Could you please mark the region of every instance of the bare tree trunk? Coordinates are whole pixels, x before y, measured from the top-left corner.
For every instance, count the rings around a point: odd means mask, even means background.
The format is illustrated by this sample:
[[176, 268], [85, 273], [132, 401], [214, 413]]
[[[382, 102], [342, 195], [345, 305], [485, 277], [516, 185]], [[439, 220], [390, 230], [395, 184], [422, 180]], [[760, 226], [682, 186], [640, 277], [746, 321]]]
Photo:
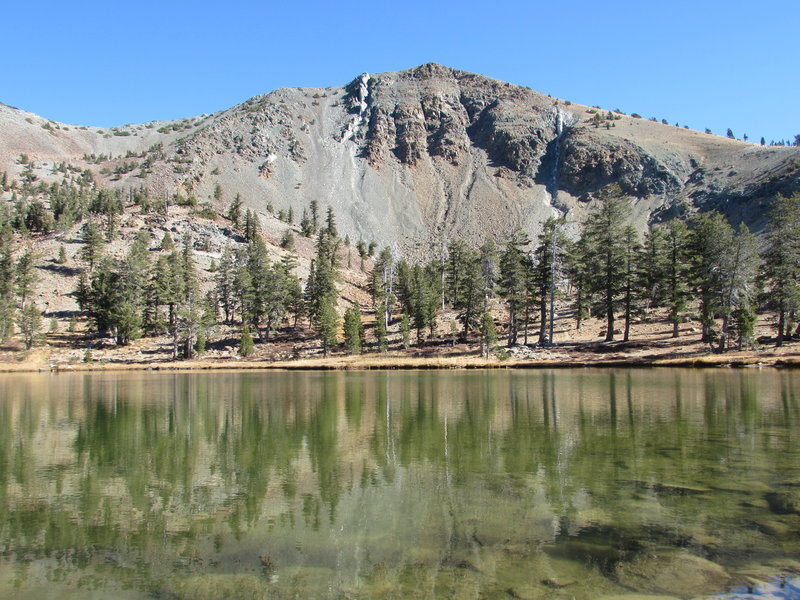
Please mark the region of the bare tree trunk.
[[724, 352], [726, 349], [727, 340], [728, 332], [728, 314], [724, 315], [723, 314], [718, 348], [720, 352]]
[[509, 303], [509, 313], [508, 336], [508, 346], [515, 346], [517, 342], [517, 338], [516, 321], [513, 306]]
[[526, 302], [525, 316], [524, 321], [524, 345], [527, 346], [528, 344], [528, 331], [529, 327], [530, 307]]
[[629, 281], [626, 287], [625, 306], [625, 314], [624, 318], [625, 320], [623, 340], [625, 342], [629, 341], [630, 326], [631, 310], [631, 287]]
[[539, 330], [539, 345], [544, 346], [548, 344], [547, 333], [547, 308], [546, 291], [541, 289], [542, 295], [540, 302], [540, 321], [541, 319]]
[[606, 295], [607, 329], [605, 339], [605, 341], [614, 341], [614, 324], [615, 322], [613, 308], [613, 292], [607, 288]]

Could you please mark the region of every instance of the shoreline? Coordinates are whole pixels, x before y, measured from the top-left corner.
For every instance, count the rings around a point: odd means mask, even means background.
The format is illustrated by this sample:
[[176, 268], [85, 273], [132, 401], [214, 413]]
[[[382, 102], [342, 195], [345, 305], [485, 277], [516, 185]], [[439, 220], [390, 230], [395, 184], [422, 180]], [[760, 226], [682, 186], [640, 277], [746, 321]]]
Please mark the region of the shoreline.
[[429, 357], [350, 355], [278, 361], [217, 358], [152, 362], [144, 361], [101, 361], [89, 363], [55, 363], [44, 360], [32, 360], [16, 363], [0, 362], [0, 373], [70, 372], [155, 371], [218, 371], [241, 370], [282, 371], [345, 371], [368, 370], [424, 370], [529, 369], [634, 368], [764, 368], [786, 369], [800, 368], [800, 353], [763, 355], [753, 352], [733, 352], [725, 354], [709, 354], [669, 358], [665, 356], [647, 357], [640, 356], [599, 358], [595, 360], [586, 360], [575, 357], [554, 359], [487, 359], [471, 356], [441, 356]]

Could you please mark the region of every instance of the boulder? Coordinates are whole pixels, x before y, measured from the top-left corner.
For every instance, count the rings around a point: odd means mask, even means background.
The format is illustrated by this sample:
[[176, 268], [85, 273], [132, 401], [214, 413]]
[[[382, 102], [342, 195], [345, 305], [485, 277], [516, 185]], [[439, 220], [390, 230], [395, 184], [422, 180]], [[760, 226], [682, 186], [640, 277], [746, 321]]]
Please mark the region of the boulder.
[[615, 570], [615, 578], [619, 584], [639, 592], [651, 594], [664, 594], [682, 597], [695, 597], [725, 591], [731, 581], [731, 577], [722, 566], [684, 551], [666, 551], [655, 554], [640, 554], [631, 560], [619, 563]]
[[776, 514], [800, 514], [800, 490], [795, 489], [772, 492], [765, 494], [765, 498], [771, 511]]

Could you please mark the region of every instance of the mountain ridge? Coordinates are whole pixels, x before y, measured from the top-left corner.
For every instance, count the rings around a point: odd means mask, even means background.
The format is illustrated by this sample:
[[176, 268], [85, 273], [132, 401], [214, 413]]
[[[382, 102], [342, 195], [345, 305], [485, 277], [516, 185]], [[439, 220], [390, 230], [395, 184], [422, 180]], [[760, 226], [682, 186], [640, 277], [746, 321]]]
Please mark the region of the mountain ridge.
[[[500, 239], [518, 227], [535, 236], [548, 216], [564, 216], [574, 225], [581, 223], [603, 189], [615, 183], [631, 201], [631, 219], [638, 227], [683, 214], [716, 209], [760, 232], [765, 209], [776, 195], [800, 190], [800, 150], [792, 147], [764, 147], [556, 99], [520, 86], [432, 63], [402, 71], [360, 75], [342, 86], [323, 88], [281, 88], [212, 114], [105, 129], [61, 124], [2, 104], [0, 108], [0, 168], [13, 176], [23, 171], [17, 157], [25, 153], [35, 160], [39, 177], [46, 182], [54, 164], [65, 161], [93, 172], [104, 185], [127, 188], [145, 186], [154, 196], [179, 192], [218, 203], [218, 211], [238, 193], [247, 207], [265, 215], [267, 205], [298, 212], [312, 199], [334, 208], [342, 231], [354, 239], [373, 239], [405, 253], [425, 252], [456, 236], [478, 243], [489, 236]], [[216, 185], [224, 191], [221, 199], [213, 198]]]

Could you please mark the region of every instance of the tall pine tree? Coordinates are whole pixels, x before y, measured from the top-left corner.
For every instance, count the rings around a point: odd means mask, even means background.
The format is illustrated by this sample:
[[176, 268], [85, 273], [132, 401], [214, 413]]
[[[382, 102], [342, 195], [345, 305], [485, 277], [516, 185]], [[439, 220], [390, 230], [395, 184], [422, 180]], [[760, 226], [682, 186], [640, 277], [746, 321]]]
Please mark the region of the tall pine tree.
[[778, 197], [774, 202], [770, 212], [766, 236], [766, 246], [764, 256], [764, 277], [769, 295], [769, 303], [778, 313], [776, 342], [780, 347], [785, 339], [791, 337], [791, 317], [800, 307], [800, 192], [790, 197]]
[[619, 186], [615, 184], [603, 190], [592, 213], [584, 226], [582, 234], [588, 253], [587, 260], [594, 266], [594, 270], [589, 272], [589, 288], [600, 296], [606, 319], [606, 328], [605, 341], [614, 341], [615, 319], [615, 311], [618, 306], [624, 282], [625, 262], [624, 230], [629, 212], [628, 202], [623, 198]]

